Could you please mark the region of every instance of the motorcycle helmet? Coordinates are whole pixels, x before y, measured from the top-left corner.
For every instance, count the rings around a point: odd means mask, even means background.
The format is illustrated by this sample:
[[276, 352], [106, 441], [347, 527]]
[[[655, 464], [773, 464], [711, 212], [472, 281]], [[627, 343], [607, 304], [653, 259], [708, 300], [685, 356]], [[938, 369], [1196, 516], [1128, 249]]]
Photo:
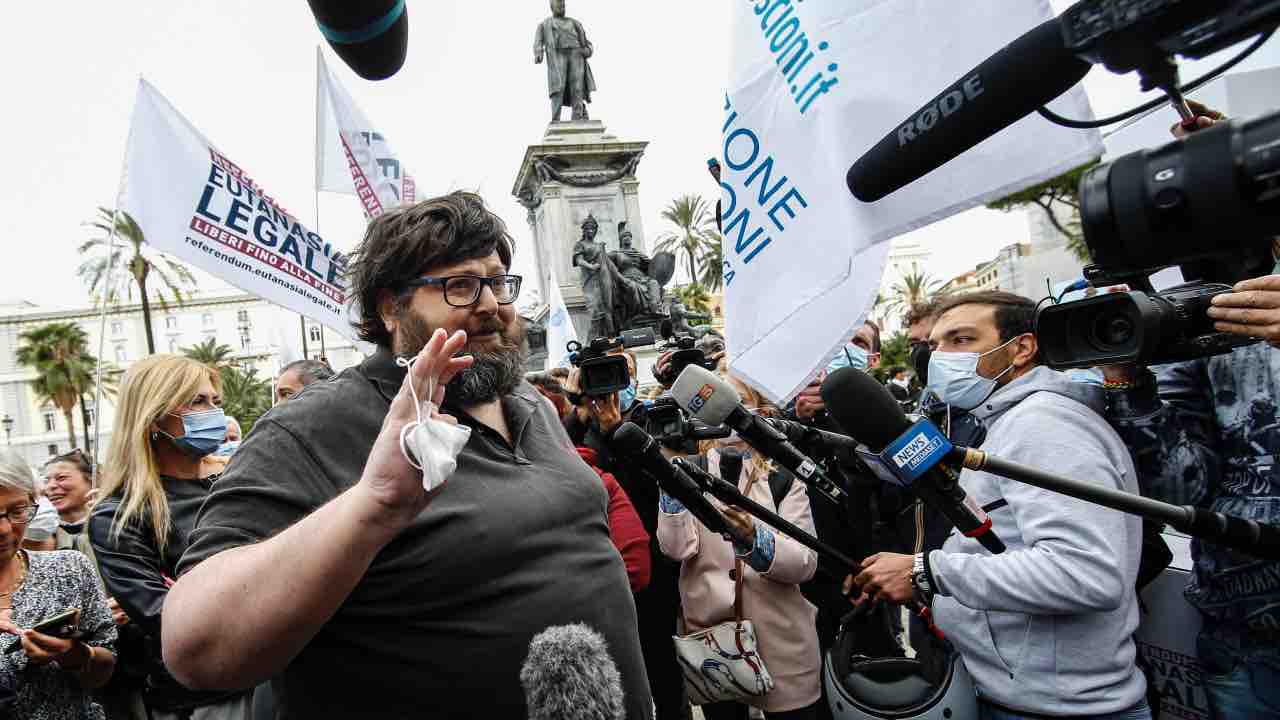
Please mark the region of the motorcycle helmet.
[[[834, 720], [976, 720], [979, 716], [978, 702], [973, 683], [958, 653], [945, 640], [931, 648], [933, 655], [925, 659], [900, 657], [871, 658], [857, 652], [855, 634], [846, 623], [841, 629], [824, 660], [823, 680], [830, 709]], [[931, 675], [941, 676], [933, 682]], [[927, 663], [936, 669], [931, 673]]]

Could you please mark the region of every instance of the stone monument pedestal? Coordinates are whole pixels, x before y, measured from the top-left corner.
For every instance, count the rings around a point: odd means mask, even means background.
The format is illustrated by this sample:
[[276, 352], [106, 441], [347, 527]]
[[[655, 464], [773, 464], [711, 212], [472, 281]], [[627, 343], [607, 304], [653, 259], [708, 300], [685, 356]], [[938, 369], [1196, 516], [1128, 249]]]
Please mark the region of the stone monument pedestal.
[[533, 240], [538, 275], [537, 284], [544, 302], [549, 300], [552, 286], [556, 284], [573, 319], [578, 336], [584, 343], [590, 340], [590, 318], [580, 284], [578, 269], [572, 266], [573, 247], [582, 234], [581, 225], [590, 213], [599, 224], [599, 238], [611, 251], [619, 249], [618, 222], [626, 221], [637, 248], [646, 251], [638, 194], [639, 186], [635, 173], [648, 141], [623, 141], [608, 133], [603, 123], [597, 120], [553, 123], [549, 125], [540, 143], [528, 146], [511, 192], [528, 211], [527, 218]]

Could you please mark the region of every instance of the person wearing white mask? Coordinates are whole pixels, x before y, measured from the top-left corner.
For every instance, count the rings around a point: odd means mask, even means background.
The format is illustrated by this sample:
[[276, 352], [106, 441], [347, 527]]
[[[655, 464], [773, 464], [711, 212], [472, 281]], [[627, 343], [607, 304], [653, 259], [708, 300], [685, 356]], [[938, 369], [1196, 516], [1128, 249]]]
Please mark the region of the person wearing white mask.
[[[990, 514], [994, 531], [1008, 547], [1004, 554], [992, 555], [974, 540], [953, 532], [941, 549], [914, 555], [879, 553], [863, 560], [863, 571], [845, 582], [856, 604], [878, 598], [902, 604], [918, 596], [931, 603], [935, 622], [959, 651], [978, 688], [985, 720], [1037, 717], [1149, 718], [1145, 679], [1136, 666], [1133, 633], [1139, 621], [1135, 586], [1143, 531], [1140, 518], [998, 476], [966, 469], [959, 478], [964, 491]], [[929, 389], [943, 402], [976, 415], [989, 428], [983, 449], [993, 455], [1081, 480], [1136, 494], [1138, 487], [1132, 460], [1120, 438], [1102, 416], [1102, 391], [1039, 364], [1034, 301], [998, 290], [957, 296], [941, 302], [930, 338]]]

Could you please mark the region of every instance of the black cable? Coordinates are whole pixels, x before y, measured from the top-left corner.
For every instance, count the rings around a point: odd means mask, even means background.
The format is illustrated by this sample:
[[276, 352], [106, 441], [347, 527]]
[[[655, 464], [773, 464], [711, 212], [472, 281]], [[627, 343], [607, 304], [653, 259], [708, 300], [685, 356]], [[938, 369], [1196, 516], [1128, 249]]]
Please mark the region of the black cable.
[[[1060, 116], [1043, 106], [1036, 111], [1043, 117], [1056, 124], [1075, 129], [1093, 129], [1123, 121], [1167, 104], [1170, 98], [1166, 95], [1127, 111], [1110, 117], [1089, 121], [1071, 119]], [[1260, 35], [1257, 39], [1233, 58], [1198, 78], [1180, 87], [1184, 94], [1194, 90], [1235, 66], [1254, 52], [1274, 34], [1275, 30], [1271, 29]]]

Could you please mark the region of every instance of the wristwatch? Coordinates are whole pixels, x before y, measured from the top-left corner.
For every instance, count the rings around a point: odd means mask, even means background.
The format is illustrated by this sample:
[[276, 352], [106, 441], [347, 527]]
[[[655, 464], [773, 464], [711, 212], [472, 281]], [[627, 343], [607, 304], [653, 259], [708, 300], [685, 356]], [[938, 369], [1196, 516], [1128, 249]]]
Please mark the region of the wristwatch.
[[923, 602], [928, 606], [931, 602], [934, 590], [931, 585], [928, 572], [926, 568], [926, 562], [924, 553], [919, 553], [914, 555], [911, 573], [911, 582], [913, 587], [920, 596]]

